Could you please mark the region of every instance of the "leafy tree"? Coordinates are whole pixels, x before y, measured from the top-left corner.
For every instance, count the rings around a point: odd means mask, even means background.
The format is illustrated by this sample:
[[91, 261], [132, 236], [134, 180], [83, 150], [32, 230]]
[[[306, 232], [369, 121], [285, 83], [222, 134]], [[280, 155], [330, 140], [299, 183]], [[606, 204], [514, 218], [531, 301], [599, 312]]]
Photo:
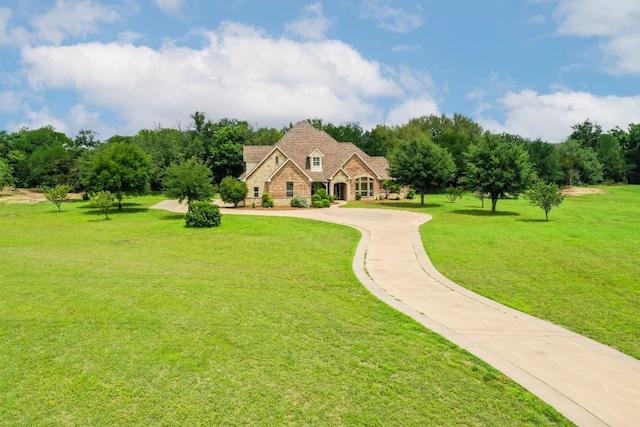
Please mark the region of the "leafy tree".
[[587, 148], [595, 149], [599, 139], [602, 134], [602, 129], [600, 125], [593, 123], [588, 119], [583, 122], [572, 126], [573, 131], [567, 140], [577, 141], [582, 147]]
[[399, 194], [401, 190], [402, 186], [400, 183], [395, 180], [391, 179], [390, 180], [386, 180], [382, 183], [382, 187], [385, 191], [385, 199], [387, 199], [391, 193], [394, 193]]
[[443, 114], [439, 116], [437, 115], [424, 116], [412, 119], [406, 124], [397, 129], [398, 137], [404, 139], [427, 134], [431, 141], [440, 146], [447, 149], [452, 155], [455, 162], [458, 173], [462, 173], [464, 166], [464, 154], [470, 145], [478, 143], [482, 135], [482, 127], [472, 120], [460, 114], [455, 114], [450, 118]]
[[393, 129], [385, 125], [378, 125], [371, 130], [365, 132], [362, 137], [359, 147], [366, 153], [371, 156], [386, 156], [399, 141]]
[[168, 198], [178, 199], [181, 204], [183, 200], [187, 200], [188, 205], [197, 200], [210, 200], [216, 192], [216, 188], [212, 183], [212, 174], [209, 168], [194, 158], [170, 166], [167, 170], [164, 182], [165, 194]]
[[31, 170], [26, 154], [19, 150], [10, 150], [7, 155], [7, 162], [12, 172], [14, 179], [14, 184], [18, 187], [29, 187], [28, 183], [31, 175]]
[[252, 134], [251, 140], [247, 142], [252, 145], [271, 145], [275, 144], [278, 140], [284, 136], [284, 132], [273, 128], [260, 128]]
[[208, 150], [208, 164], [212, 171], [214, 182], [219, 183], [225, 176], [239, 176], [244, 170], [244, 163], [242, 157], [242, 146], [248, 142], [250, 138], [250, 130], [246, 121], [235, 125], [228, 125], [218, 128], [210, 139], [207, 146]]
[[543, 141], [539, 139], [532, 141], [522, 138], [522, 145], [529, 155], [529, 159], [538, 177], [543, 181], [547, 183], [555, 182], [558, 183], [562, 182], [564, 175], [560, 166], [560, 161], [557, 146]]
[[464, 181], [467, 186], [481, 192], [489, 194], [492, 202], [492, 213], [496, 213], [496, 207], [499, 197], [509, 194], [517, 196], [528, 188], [535, 174], [529, 161], [527, 152], [519, 145], [508, 141], [503, 135], [496, 135], [486, 132], [479, 144], [470, 146], [466, 155], [467, 167]]
[[463, 193], [463, 188], [459, 186], [450, 186], [446, 188], [445, 193], [446, 194], [448, 199], [451, 203], [455, 203], [456, 200], [462, 197]]
[[116, 197], [118, 204], [118, 209], [122, 210], [122, 197], [141, 195], [149, 192], [149, 158], [138, 146], [127, 143], [116, 142], [108, 143], [93, 153], [83, 173], [83, 182], [89, 192], [109, 191]]
[[525, 193], [531, 205], [539, 207], [544, 210], [546, 219], [548, 222], [548, 215], [552, 208], [560, 205], [564, 198], [556, 183], [545, 184], [543, 181], [538, 181]]
[[421, 195], [421, 204], [424, 205], [424, 196], [426, 192], [446, 185], [455, 176], [455, 163], [450, 153], [445, 149], [438, 146], [426, 138], [422, 137], [400, 142], [398, 146], [389, 154], [389, 175], [403, 185], [409, 185]]
[[164, 177], [167, 169], [170, 165], [178, 161], [182, 156], [182, 148], [186, 139], [186, 135], [179, 130], [158, 128], [154, 130], [141, 130], [132, 138], [132, 142], [140, 147], [150, 158], [150, 167], [149, 171], [150, 179], [150, 188], [154, 191], [159, 191], [163, 190]]
[[565, 183], [571, 185], [582, 183], [593, 184], [601, 182], [603, 177], [603, 170], [602, 165], [598, 159], [597, 155], [593, 149], [589, 147], [583, 147], [578, 140], [568, 140], [558, 146], [558, 151], [561, 168], [565, 177]]
[[223, 202], [228, 203], [233, 203], [236, 208], [238, 203], [246, 198], [248, 192], [248, 188], [246, 182], [237, 179], [231, 176], [226, 176], [228, 177], [223, 178], [220, 184], [219, 189], [220, 196]]
[[8, 162], [1, 158], [0, 159], [0, 192], [4, 187], [13, 186], [14, 180], [12, 173], [12, 170]]
[[599, 138], [596, 144], [595, 151], [602, 166], [603, 179], [607, 181], [616, 182], [624, 182], [626, 179], [626, 165], [623, 153], [618, 140], [614, 135], [610, 133], [599, 135]]
[[116, 197], [112, 193], [108, 191], [100, 191], [95, 193], [90, 196], [90, 204], [94, 207], [99, 208], [100, 212], [105, 214], [105, 220], [109, 220], [108, 213], [110, 209], [116, 201]]
[[627, 131], [622, 134], [623, 138], [619, 138], [626, 163], [626, 173], [628, 182], [632, 184], [640, 184], [640, 124], [630, 124]]
[[58, 208], [58, 212], [60, 212], [62, 203], [68, 200], [68, 194], [72, 188], [67, 185], [58, 185], [44, 192], [44, 195], [46, 199], [54, 204]]

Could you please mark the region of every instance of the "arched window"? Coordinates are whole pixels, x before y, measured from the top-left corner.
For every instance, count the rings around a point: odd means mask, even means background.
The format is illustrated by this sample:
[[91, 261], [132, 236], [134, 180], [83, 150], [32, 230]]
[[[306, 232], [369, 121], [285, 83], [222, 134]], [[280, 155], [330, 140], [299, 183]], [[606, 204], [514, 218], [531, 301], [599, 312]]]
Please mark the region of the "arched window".
[[355, 179], [355, 189], [356, 193], [360, 193], [362, 197], [374, 197], [374, 179], [370, 177], [364, 177], [359, 177]]

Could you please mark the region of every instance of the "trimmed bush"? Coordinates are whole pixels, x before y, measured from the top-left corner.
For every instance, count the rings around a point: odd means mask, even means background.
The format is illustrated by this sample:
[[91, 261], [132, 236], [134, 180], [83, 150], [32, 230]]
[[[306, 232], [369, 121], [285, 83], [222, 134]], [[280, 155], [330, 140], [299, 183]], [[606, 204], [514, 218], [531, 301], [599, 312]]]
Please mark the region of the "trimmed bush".
[[330, 207], [331, 203], [332, 202], [328, 199], [323, 199], [322, 202], [323, 203], [323, 207], [327, 208]]
[[275, 206], [275, 203], [268, 192], [264, 192], [262, 196], [262, 207], [269, 208], [271, 208]]
[[406, 199], [413, 199], [415, 196], [415, 190], [411, 188], [407, 191], [407, 192], [405, 196]]
[[311, 202], [320, 201], [322, 200], [322, 197], [317, 193], [315, 193], [312, 197], [311, 199], [313, 201]]
[[302, 197], [303, 196], [296, 195], [291, 199], [290, 204], [291, 207], [301, 208], [305, 208], [308, 207], [308, 203], [306, 198]]
[[219, 207], [207, 201], [192, 201], [189, 205], [189, 209], [185, 217], [186, 226], [192, 228], [216, 227], [221, 224], [221, 215]]
[[362, 194], [358, 192], [357, 194], [356, 192], [355, 199], [357, 200], [361, 200], [362, 196]]
[[323, 204], [322, 200], [315, 200], [317, 201], [313, 201], [313, 207], [316, 208], [324, 208], [324, 204]]

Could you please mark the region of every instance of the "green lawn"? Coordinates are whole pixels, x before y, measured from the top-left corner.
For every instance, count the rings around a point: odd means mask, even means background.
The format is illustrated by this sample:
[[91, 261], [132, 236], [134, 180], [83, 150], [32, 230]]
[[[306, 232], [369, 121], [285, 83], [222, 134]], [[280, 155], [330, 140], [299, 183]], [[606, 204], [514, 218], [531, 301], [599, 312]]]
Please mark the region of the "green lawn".
[[486, 207], [482, 210], [480, 201], [468, 194], [453, 204], [448, 202], [445, 195], [431, 195], [426, 198], [427, 207], [421, 208], [418, 202], [353, 203], [349, 206], [390, 207], [416, 210], [431, 214], [434, 219], [421, 227], [423, 243], [431, 259], [440, 272], [462, 286], [509, 306], [560, 325], [618, 349], [636, 358], [640, 358], [640, 266], [638, 255], [640, 235], [640, 186], [603, 187], [607, 194], [589, 195], [566, 198], [563, 204], [551, 211], [549, 223], [545, 222], [543, 210], [531, 206], [524, 200], [499, 200], [496, 215], [490, 215], [490, 201], [485, 202]]
[[64, 204], [60, 214], [52, 204], [0, 205], [0, 425], [368, 425], [568, 425], [562, 416], [498, 372], [374, 298], [357, 281], [350, 267], [359, 234], [348, 227], [295, 219], [226, 215], [219, 229], [201, 230], [185, 229], [182, 215], [145, 209], [160, 199], [150, 197], [128, 201], [123, 212], [114, 212], [108, 222], [82, 202]]

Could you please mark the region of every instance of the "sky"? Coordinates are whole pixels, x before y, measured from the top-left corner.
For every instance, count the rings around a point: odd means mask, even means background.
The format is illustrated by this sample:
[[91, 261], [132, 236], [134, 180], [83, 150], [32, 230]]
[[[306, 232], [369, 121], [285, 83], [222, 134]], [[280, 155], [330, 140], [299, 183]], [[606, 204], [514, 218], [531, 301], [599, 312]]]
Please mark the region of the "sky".
[[573, 125], [588, 119], [608, 130], [640, 121], [640, 0], [422, 0], [324, 0], [320, 1], [262, 0], [56, 0], [6, 0], [0, 4], [0, 130], [36, 129], [48, 125], [72, 137], [81, 129], [97, 131], [102, 140], [114, 135], [133, 135], [142, 129], [190, 127], [192, 113], [200, 111], [213, 121], [229, 117], [249, 122], [253, 127], [282, 127], [311, 117], [335, 124], [358, 122], [366, 130], [378, 124], [402, 125], [412, 118], [434, 114], [464, 114], [492, 132], [506, 132], [556, 143], [567, 139]]

